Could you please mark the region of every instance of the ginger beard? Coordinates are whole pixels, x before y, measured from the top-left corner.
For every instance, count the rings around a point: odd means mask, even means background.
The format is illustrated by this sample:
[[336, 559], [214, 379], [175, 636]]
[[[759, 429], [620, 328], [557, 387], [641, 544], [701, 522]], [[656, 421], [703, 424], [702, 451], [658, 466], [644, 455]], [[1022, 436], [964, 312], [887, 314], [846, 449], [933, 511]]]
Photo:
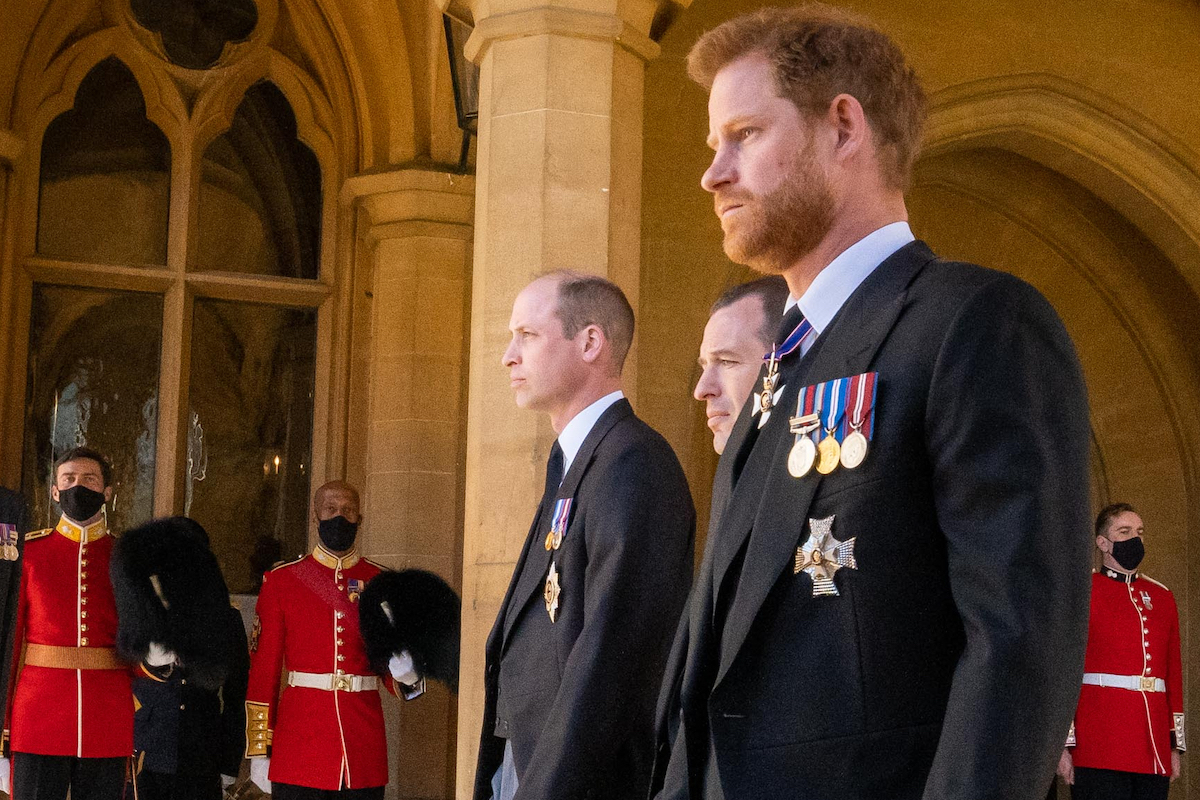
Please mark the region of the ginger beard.
[[723, 225], [725, 254], [732, 260], [767, 275], [781, 274], [797, 260], [815, 249], [832, 228], [835, 201], [828, 182], [815, 157], [814, 140], [810, 137], [803, 148], [797, 152], [786, 179], [774, 190], [764, 196], [737, 192], [719, 192], [713, 197], [717, 207], [729, 202], [738, 201], [744, 204], [742, 211]]

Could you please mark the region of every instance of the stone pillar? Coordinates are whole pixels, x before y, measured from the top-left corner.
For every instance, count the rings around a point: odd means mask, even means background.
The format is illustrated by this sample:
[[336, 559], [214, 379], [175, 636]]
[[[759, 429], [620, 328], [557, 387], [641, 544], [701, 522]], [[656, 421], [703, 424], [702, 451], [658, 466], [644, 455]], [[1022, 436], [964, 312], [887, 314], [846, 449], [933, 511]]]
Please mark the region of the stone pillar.
[[[8, 130], [0, 129], [0, 375], [15, 376], [25, 370], [25, 353], [17, 353], [13, 341], [18, 338], [14, 327], [19, 316], [16, 312], [16, 280], [17, 266], [14, 261], [13, 235], [8, 224], [7, 209], [13, 168], [23, 149], [23, 141]], [[5, 387], [0, 388], [0, 430], [14, 446], [5, 448], [0, 460], [0, 484], [16, 488], [21, 487], [20, 474], [21, 448], [16, 433], [22, 426], [23, 396], [18, 396], [15, 387], [24, 385], [24, 378], [20, 380], [8, 380]]]
[[[465, 361], [470, 292], [474, 177], [415, 169], [353, 177], [346, 182], [343, 198], [356, 201], [366, 214], [363, 240], [370, 276], [358, 288], [369, 300], [354, 306], [370, 320], [369, 344], [354, 346], [353, 364], [364, 367], [369, 378], [352, 382], [351, 392], [367, 395], [351, 400], [350, 440], [365, 443], [362, 549], [367, 556], [391, 568], [418, 567], [436, 572], [461, 592], [462, 469], [465, 426]], [[392, 777], [388, 798], [447, 798], [453, 793], [457, 703], [445, 688], [431, 682], [424, 697], [401, 704], [400, 714], [388, 713]]]
[[[638, 303], [644, 62], [656, 56], [659, 48], [648, 36], [657, 5], [648, 0], [617, 4], [578, 0], [570, 8], [535, 6], [530, 0], [476, 1], [474, 31], [465, 51], [481, 68], [475, 245], [472, 297], [463, 560], [463, 627], [457, 798], [471, 797], [483, 706], [483, 647], [508, 584], [542, 488], [545, 459], [554, 435], [544, 415], [516, 410], [500, 359], [508, 340], [507, 326], [515, 294], [539, 272], [564, 267], [605, 275], [621, 285], [636, 310]], [[636, 383], [636, 361], [633, 353], [625, 368], [625, 390], [632, 396]]]

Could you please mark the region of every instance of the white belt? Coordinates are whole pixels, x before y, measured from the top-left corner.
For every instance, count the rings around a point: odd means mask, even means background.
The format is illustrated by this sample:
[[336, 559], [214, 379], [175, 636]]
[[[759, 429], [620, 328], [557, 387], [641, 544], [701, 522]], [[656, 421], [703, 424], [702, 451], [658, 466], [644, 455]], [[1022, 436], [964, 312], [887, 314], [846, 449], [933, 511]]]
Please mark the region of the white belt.
[[1082, 680], [1083, 684], [1145, 692], [1166, 692], [1166, 685], [1164, 679], [1147, 676], [1131, 675], [1119, 675], [1104, 673], [1085, 673]]
[[379, 679], [375, 675], [366, 676], [341, 673], [312, 673], [293, 671], [289, 671], [287, 681], [289, 686], [308, 688], [330, 691], [359, 692], [376, 690], [379, 685]]

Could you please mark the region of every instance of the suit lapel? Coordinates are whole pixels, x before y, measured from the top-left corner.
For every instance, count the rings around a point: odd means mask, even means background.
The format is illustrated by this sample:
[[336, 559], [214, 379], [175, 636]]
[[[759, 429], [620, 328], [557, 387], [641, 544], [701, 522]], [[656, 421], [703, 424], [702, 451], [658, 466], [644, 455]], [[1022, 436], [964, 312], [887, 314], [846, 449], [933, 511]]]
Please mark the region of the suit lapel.
[[[526, 553], [514, 574], [514, 584], [509, 601], [513, 607], [502, 609], [504, 645], [509, 642], [512, 628], [524, 607], [530, 600], [535, 591], [540, 593], [553, 553], [545, 549], [542, 542], [549, 529], [550, 515], [555, 504], [547, 502], [546, 507], [540, 507], [526, 544]], [[555, 501], [574, 497], [577, 489], [592, 460], [596, 448], [611, 429], [621, 420], [632, 415], [632, 407], [626, 399], [621, 399], [605, 410], [585, 438], [562, 482], [555, 497]]]
[[[726, 532], [736, 538], [735, 554], [746, 537], [750, 537], [736, 592], [722, 631], [720, 664], [716, 680], [719, 684], [737, 654], [762, 603], [794, 556], [805, 532], [808, 511], [822, 477], [814, 472], [801, 479], [793, 479], [784, 468], [793, 437], [777, 434], [769, 457], [757, 459], [755, 481], [745, 475], [738, 485], [754, 498], [739, 504], [735, 489], [735, 504], [740, 505], [738, 518], [730, 514]], [[920, 269], [935, 257], [924, 243], [913, 242], [898, 251], [882, 263], [852, 295], [811, 352], [796, 367], [786, 394], [794, 404], [801, 381], [812, 384], [866, 371], [899, 316], [907, 298], [907, 288]], [[753, 509], [753, 525], [745, 524], [744, 517]], [[767, 445], [771, 437], [761, 437]]]

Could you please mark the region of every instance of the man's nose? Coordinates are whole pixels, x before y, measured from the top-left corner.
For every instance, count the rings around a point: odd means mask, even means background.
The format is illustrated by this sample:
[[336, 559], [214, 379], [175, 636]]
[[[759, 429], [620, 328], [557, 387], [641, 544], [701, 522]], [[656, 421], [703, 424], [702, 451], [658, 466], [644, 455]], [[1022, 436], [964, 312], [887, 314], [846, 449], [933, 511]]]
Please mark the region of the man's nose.
[[695, 387], [693, 395], [698, 400], [706, 400], [711, 397], [716, 397], [719, 393], [719, 387], [718, 382], [713, 379], [710, 368], [706, 368], [702, 370], [701, 375]]
[[722, 147], [715, 152], [711, 164], [702, 176], [701, 185], [707, 191], [715, 193], [721, 188], [726, 187], [734, 182], [736, 175], [732, 157], [728, 150]]

